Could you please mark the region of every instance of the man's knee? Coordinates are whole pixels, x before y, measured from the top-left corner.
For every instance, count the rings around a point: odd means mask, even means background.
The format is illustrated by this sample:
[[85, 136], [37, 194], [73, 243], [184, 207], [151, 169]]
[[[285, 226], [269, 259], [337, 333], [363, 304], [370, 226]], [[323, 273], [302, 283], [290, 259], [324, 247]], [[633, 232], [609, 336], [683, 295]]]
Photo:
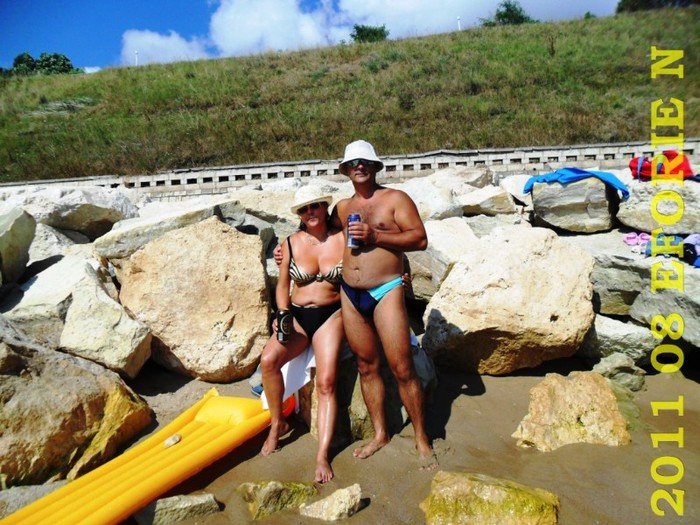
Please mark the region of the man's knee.
[[403, 359], [390, 365], [391, 371], [398, 383], [406, 383], [412, 381], [416, 376], [415, 368], [414, 368], [412, 360], [408, 359]]
[[358, 356], [356, 362], [357, 360], [357, 364], [358, 372], [360, 376], [367, 376], [379, 373], [381, 364], [379, 359], [363, 359]]

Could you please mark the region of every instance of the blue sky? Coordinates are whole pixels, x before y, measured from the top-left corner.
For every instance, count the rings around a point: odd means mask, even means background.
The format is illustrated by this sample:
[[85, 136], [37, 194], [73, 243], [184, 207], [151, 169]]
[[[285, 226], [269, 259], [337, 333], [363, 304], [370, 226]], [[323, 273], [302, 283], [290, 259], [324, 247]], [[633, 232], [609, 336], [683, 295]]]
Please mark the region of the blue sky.
[[[26, 50], [36, 59], [43, 52], [65, 54], [75, 66], [92, 69], [254, 54], [267, 51], [282, 51], [331, 45], [344, 41], [349, 42], [353, 24], [386, 25], [391, 39], [447, 32], [479, 25], [480, 20], [494, 15], [500, 0], [471, 1], [467, 0], [0, 0], [0, 67], [10, 68], [15, 57]], [[581, 18], [588, 10], [597, 16], [612, 15], [619, 0], [593, 0], [589, 2], [565, 2], [561, 0], [521, 0], [520, 4], [531, 17], [540, 20]]]

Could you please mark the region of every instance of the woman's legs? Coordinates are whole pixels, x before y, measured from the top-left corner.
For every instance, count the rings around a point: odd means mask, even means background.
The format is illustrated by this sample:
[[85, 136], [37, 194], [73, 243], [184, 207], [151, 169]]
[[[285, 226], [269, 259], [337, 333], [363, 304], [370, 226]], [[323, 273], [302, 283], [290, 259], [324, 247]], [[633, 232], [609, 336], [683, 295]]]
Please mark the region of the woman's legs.
[[317, 416], [317, 423], [319, 446], [316, 460], [315, 481], [325, 483], [331, 480], [334, 475], [330, 464], [328, 455], [337, 416], [336, 380], [340, 351], [344, 336], [341, 314], [338, 310], [319, 328], [313, 338], [313, 345], [316, 362], [316, 389], [318, 397]]
[[308, 345], [308, 337], [294, 320], [293, 329], [288, 342], [284, 345], [276, 340], [276, 333], [272, 336], [263, 350], [261, 360], [262, 379], [264, 392], [267, 399], [271, 416], [271, 426], [269, 434], [261, 450], [261, 455], [268, 456], [276, 450], [279, 438], [287, 432], [289, 427], [283, 415], [282, 404], [284, 392], [284, 384], [281, 369], [284, 364], [302, 353]]

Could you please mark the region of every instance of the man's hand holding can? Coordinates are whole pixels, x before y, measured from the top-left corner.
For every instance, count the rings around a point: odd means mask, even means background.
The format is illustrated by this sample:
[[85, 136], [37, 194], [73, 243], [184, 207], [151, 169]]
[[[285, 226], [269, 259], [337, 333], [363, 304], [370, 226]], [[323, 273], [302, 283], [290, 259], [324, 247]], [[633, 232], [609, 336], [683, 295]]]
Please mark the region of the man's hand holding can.
[[354, 225], [361, 223], [361, 218], [360, 214], [353, 213], [348, 216], [347, 221], [347, 246], [350, 248], [359, 248], [361, 244], [360, 240], [358, 237], [359, 232]]

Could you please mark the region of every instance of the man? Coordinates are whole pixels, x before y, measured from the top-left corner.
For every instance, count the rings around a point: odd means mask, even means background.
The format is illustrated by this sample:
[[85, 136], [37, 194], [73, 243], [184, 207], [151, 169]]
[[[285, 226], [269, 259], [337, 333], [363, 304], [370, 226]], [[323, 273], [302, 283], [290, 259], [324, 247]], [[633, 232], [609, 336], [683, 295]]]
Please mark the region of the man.
[[[382, 346], [391, 370], [398, 383], [400, 396], [414, 427], [416, 449], [424, 468], [434, 468], [437, 464], [425, 430], [423, 390], [413, 364], [409, 335], [410, 331], [401, 277], [404, 271], [404, 252], [427, 249], [427, 235], [415, 203], [402, 191], [383, 187], [376, 182], [376, 174], [384, 167], [371, 144], [361, 139], [348, 145], [338, 169], [352, 181], [355, 192], [352, 197], [340, 201], [333, 210], [332, 219], [338, 226], [342, 226], [347, 235], [360, 243], [358, 248], [346, 247], [344, 253], [341, 301], [344, 329], [351, 349], [356, 354], [363, 396], [375, 431], [375, 436], [370, 442], [354, 450], [353, 456], [363, 459], [369, 457], [391, 441], [386, 426], [384, 407], [385, 387], [380, 372], [380, 354]], [[360, 214], [360, 222], [347, 223], [349, 214]]]

